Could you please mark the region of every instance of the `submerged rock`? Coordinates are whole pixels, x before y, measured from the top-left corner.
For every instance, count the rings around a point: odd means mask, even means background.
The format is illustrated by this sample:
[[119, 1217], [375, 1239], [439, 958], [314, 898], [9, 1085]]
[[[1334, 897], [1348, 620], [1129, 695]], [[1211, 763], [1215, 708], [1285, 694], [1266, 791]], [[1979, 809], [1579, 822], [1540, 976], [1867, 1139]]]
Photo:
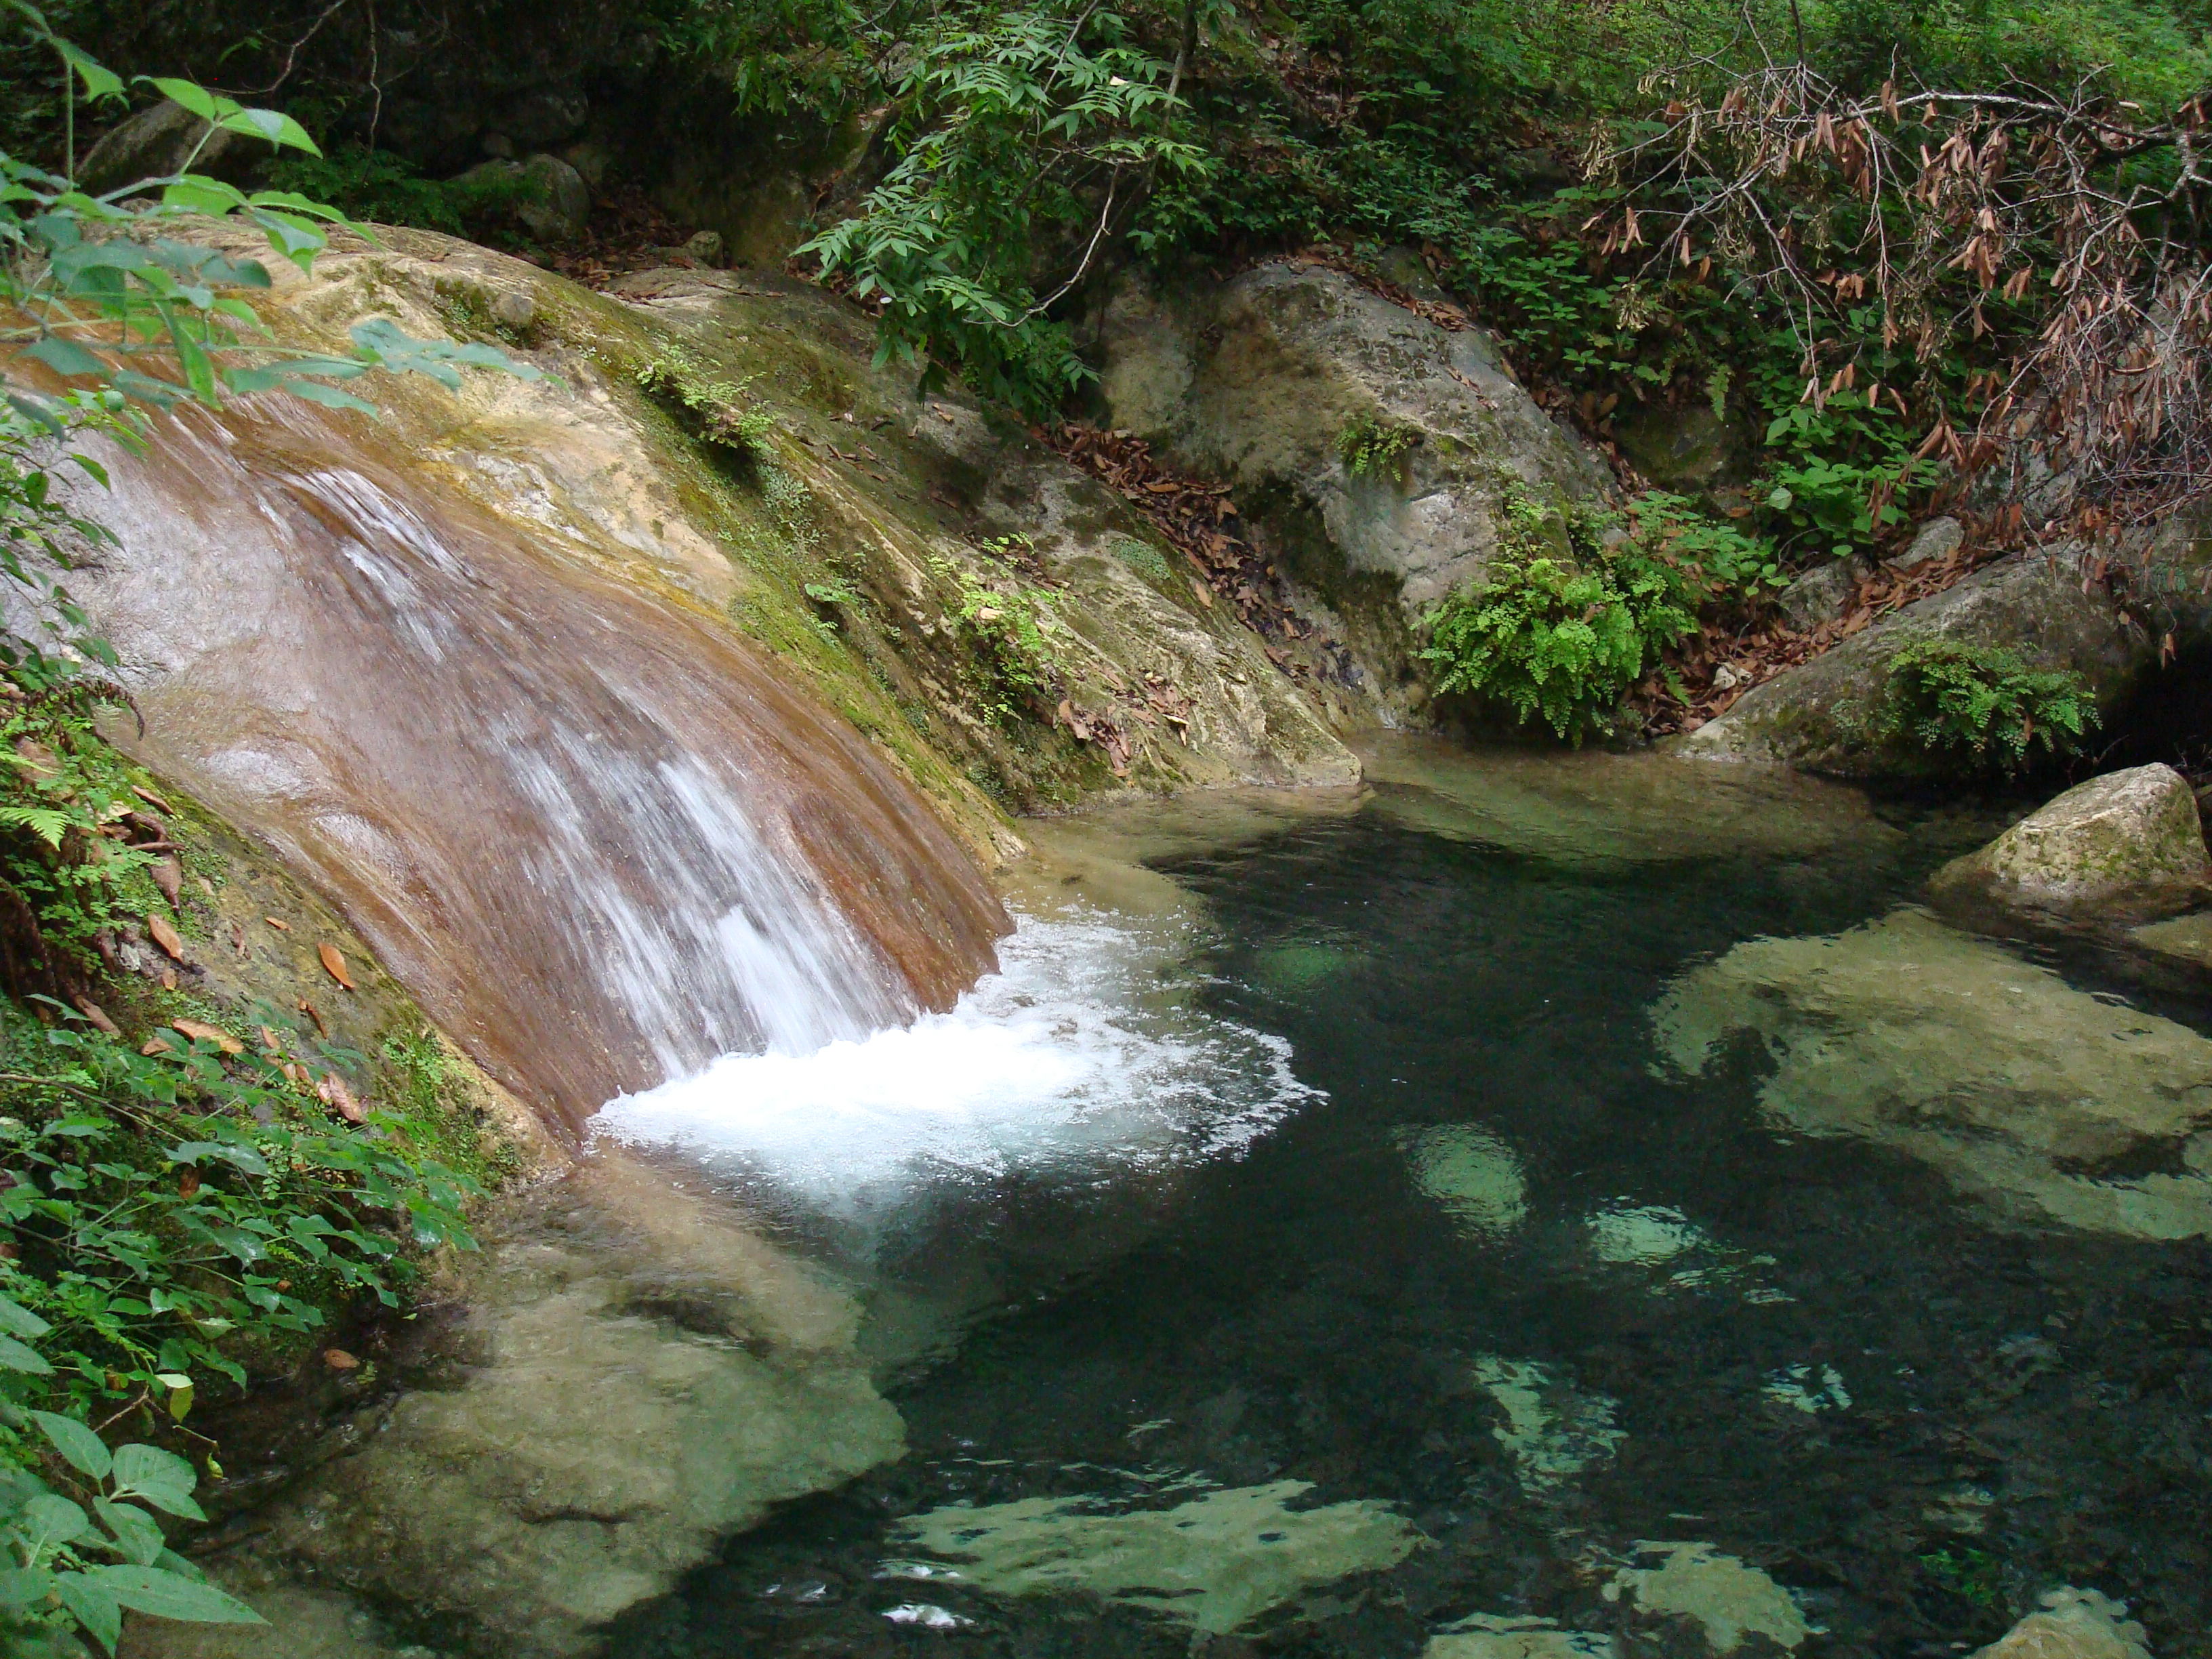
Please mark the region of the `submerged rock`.
[[2142, 913], [2182, 908], [2202, 897], [2212, 876], [2196, 799], [2186, 781], [2169, 766], [2152, 764], [2106, 775], [2077, 785], [2008, 829], [1991, 843], [1944, 866], [1931, 881], [1930, 891], [1939, 902], [1990, 901], [2002, 905], [2057, 910], [2106, 908]]
[[1425, 1541], [1411, 1523], [1383, 1503], [1363, 1500], [1294, 1510], [1288, 1504], [1311, 1489], [1310, 1483], [1289, 1480], [1212, 1492], [1170, 1509], [1104, 1514], [1097, 1498], [1046, 1497], [985, 1507], [954, 1505], [900, 1521], [891, 1530], [900, 1544], [954, 1559], [963, 1575], [984, 1591], [1009, 1595], [1081, 1592], [1146, 1607], [1209, 1635], [1226, 1634], [1261, 1613], [1290, 1601], [1306, 1590], [1357, 1572], [1380, 1571], [1401, 1562]]
[[1642, 1611], [1656, 1615], [1686, 1618], [1698, 1625], [1711, 1651], [1723, 1655], [1736, 1651], [1751, 1634], [1764, 1636], [1785, 1650], [1795, 1650], [1815, 1632], [1790, 1592], [1761, 1571], [1704, 1542], [1639, 1542], [1635, 1547], [1638, 1558], [1657, 1557], [1656, 1566], [1622, 1568], [1602, 1590], [1608, 1601], [1627, 1597]]
[[1482, 1354], [1471, 1362], [1471, 1379], [1502, 1407], [1505, 1419], [1492, 1431], [1513, 1459], [1522, 1489], [1537, 1497], [1551, 1492], [1595, 1465], [1611, 1460], [1626, 1435], [1613, 1422], [1614, 1401], [1605, 1396], [1585, 1392], [1553, 1376], [1551, 1368], [1536, 1362]]
[[[1101, 316], [1102, 392], [1111, 424], [1157, 443], [1182, 465], [1232, 484], [1246, 516], [1261, 523], [1291, 574], [1334, 622], [1333, 629], [1399, 696], [1425, 673], [1412, 654], [1412, 628], [1425, 610], [1459, 584], [1480, 580], [1498, 546], [1502, 494], [1510, 488], [1578, 498], [1601, 495], [1606, 476], [1594, 455], [1541, 410], [1506, 368], [1492, 341], [1479, 328], [1451, 331], [1333, 270], [1297, 264], [1268, 264], [1219, 286], [1161, 295], [1127, 277]], [[1358, 471], [1345, 455], [1348, 435], [1363, 431], [1381, 438], [1384, 450]]]
[[1611, 1636], [1598, 1632], [1564, 1630], [1549, 1619], [1474, 1614], [1433, 1632], [1423, 1650], [1423, 1659], [1613, 1659], [1619, 1649]]
[[2151, 1659], [2146, 1635], [2141, 1624], [2125, 1619], [2128, 1606], [2094, 1591], [2061, 1587], [2041, 1596], [2042, 1609], [2023, 1618], [2006, 1634], [1973, 1656], [1973, 1659]]
[[1759, 1087], [1759, 1103], [1778, 1127], [1797, 1133], [1857, 1136], [1924, 1160], [1960, 1187], [2015, 1215], [2139, 1237], [2172, 1238], [2212, 1234], [2212, 1042], [2175, 1023], [2069, 987], [2057, 974], [1908, 908], [1836, 936], [1752, 940], [1678, 980], [1654, 1010], [1656, 1044], [1668, 1064], [1693, 1077], [1713, 1068], [1739, 1036], [1757, 1038], [1774, 1069]]
[[1526, 1181], [1519, 1158], [1502, 1138], [1480, 1125], [1465, 1124], [1402, 1131], [1396, 1136], [1417, 1188], [1444, 1209], [1462, 1232], [1492, 1239], [1516, 1229], [1528, 1215]]

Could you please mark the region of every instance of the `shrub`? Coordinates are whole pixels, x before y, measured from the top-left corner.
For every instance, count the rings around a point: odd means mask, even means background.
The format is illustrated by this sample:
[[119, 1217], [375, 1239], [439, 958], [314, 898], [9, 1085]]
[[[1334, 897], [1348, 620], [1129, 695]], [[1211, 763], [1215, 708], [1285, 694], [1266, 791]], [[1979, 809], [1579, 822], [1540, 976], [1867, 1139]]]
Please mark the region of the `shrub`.
[[1686, 575], [1671, 560], [1625, 538], [1607, 547], [1598, 540], [1606, 521], [1578, 509], [1566, 513], [1568, 550], [1543, 551], [1547, 510], [1523, 495], [1506, 498], [1507, 530], [1501, 553], [1482, 585], [1449, 595], [1424, 618], [1430, 639], [1420, 657], [1440, 666], [1438, 695], [1465, 694], [1510, 708], [1521, 724], [1540, 715], [1559, 737], [1578, 744], [1591, 732], [1609, 732], [1620, 697], [1658, 661], [1660, 652], [1692, 631], [1694, 603]]
[[2025, 769], [2038, 747], [2045, 757], [2076, 754], [2100, 719], [2090, 688], [2081, 675], [2069, 670], [2033, 670], [2012, 650], [1939, 638], [1907, 645], [1890, 663], [1885, 702], [1878, 724], [1882, 731], [1929, 753], [2012, 773]]

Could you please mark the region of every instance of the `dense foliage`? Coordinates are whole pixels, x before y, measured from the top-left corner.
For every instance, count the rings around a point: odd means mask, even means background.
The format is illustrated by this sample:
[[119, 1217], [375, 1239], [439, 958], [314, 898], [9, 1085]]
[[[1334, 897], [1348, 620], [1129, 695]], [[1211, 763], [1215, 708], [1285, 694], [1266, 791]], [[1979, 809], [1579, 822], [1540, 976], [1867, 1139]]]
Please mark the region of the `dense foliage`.
[[1558, 737], [1580, 744], [1588, 734], [1611, 731], [1613, 714], [1625, 693], [1657, 664], [1661, 653], [1695, 627], [1691, 577], [1674, 559], [1628, 537], [1607, 538], [1607, 525], [1588, 512], [1548, 507], [1523, 493], [1510, 491], [1504, 500], [1499, 550], [1480, 585], [1449, 594], [1425, 619], [1429, 639], [1420, 655], [1436, 665], [1438, 696], [1461, 695], [1510, 709], [1520, 724], [1540, 717]]
[[[215, 1459], [186, 1421], [203, 1389], [294, 1355], [349, 1304], [395, 1304], [411, 1271], [407, 1246], [470, 1245], [460, 1208], [474, 1182], [441, 1163], [434, 1125], [362, 1107], [340, 1069], [366, 1062], [296, 1030], [274, 1012], [252, 1026], [206, 1006], [190, 1018], [171, 992], [166, 1026], [137, 1044], [91, 995], [116, 930], [139, 916], [157, 938], [186, 925], [168, 825], [145, 839], [152, 785], [99, 735], [96, 716], [128, 699], [92, 670], [114, 659], [68, 595], [71, 561], [109, 538], [64, 485], [61, 466], [105, 483], [100, 464], [74, 447], [95, 434], [130, 447], [161, 441], [161, 412], [246, 392], [279, 392], [371, 411], [345, 385], [373, 369], [417, 371], [453, 385], [465, 365], [526, 371], [489, 348], [413, 340], [386, 321], [360, 325], [345, 356], [278, 347], [249, 303], [272, 279], [261, 261], [170, 234], [184, 218], [228, 220], [307, 270], [342, 216], [296, 191], [245, 190], [184, 167], [97, 197], [78, 187], [74, 126], [79, 101], [119, 102], [125, 83], [16, 0], [11, 9], [62, 74], [62, 169], [0, 151], [0, 565], [26, 597], [0, 649], [0, 954], [15, 1002], [0, 1018], [0, 1653], [81, 1654], [80, 1632], [112, 1651], [125, 1610], [194, 1621], [248, 1622], [255, 1616], [172, 1553], [153, 1510], [194, 1520], [197, 1473], [178, 1451], [138, 1440], [111, 1450], [99, 1431], [131, 1430]], [[200, 149], [222, 131], [313, 155], [316, 146], [293, 118], [165, 77], [149, 84], [204, 123]]]

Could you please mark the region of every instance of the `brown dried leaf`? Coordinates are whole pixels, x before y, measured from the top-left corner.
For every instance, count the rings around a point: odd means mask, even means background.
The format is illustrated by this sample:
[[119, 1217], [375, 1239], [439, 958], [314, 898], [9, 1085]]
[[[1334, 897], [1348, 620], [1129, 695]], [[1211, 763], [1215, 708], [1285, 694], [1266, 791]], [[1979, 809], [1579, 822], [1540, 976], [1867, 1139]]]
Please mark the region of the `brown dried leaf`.
[[180, 902], [183, 872], [182, 866], [174, 854], [162, 857], [149, 868], [149, 875], [164, 898], [174, 908]]
[[139, 1051], [142, 1055], [149, 1057], [174, 1051], [174, 1046], [160, 1035], [156, 1034], [149, 1037]]
[[343, 1349], [334, 1347], [325, 1351], [322, 1356], [325, 1363], [331, 1370], [343, 1372], [358, 1369], [362, 1362]]
[[156, 913], [149, 913], [145, 919], [149, 932], [158, 946], [167, 955], [179, 963], [186, 961], [184, 941], [173, 925], [164, 917]]
[[244, 1043], [221, 1028], [202, 1022], [179, 1017], [169, 1022], [170, 1027], [192, 1041], [215, 1042], [224, 1054], [235, 1054], [244, 1052]]
[[264, 921], [270, 927], [280, 932], [290, 932], [290, 924], [273, 916], [264, 916]]
[[82, 996], [73, 999], [76, 1006], [96, 1029], [111, 1036], [118, 1036], [122, 1035], [120, 1029], [99, 1005]]
[[325, 942], [318, 945], [318, 952], [322, 965], [331, 978], [342, 987], [349, 991], [356, 989], [343, 955], [333, 945]]

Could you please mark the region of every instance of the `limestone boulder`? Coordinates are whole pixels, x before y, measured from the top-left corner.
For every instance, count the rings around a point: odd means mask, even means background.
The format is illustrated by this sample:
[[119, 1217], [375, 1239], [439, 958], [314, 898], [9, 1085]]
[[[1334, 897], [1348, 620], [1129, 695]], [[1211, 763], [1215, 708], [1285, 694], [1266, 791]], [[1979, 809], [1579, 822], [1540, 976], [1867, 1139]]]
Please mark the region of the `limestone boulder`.
[[[1159, 292], [1127, 278], [1100, 316], [1101, 393], [1109, 422], [1152, 441], [1177, 466], [1231, 483], [1246, 520], [1255, 523], [1316, 613], [1401, 705], [1422, 701], [1413, 634], [1424, 612], [1456, 586], [1480, 580], [1498, 550], [1504, 496], [1515, 489], [1541, 497], [1597, 498], [1607, 484], [1596, 455], [1552, 420], [1516, 380], [1488, 334], [1476, 327], [1453, 331], [1334, 270], [1292, 263], [1263, 265], [1223, 284]], [[1382, 435], [1387, 454], [1363, 464], [1346, 453], [1359, 433]]]
[[1686, 757], [1783, 763], [1833, 775], [1859, 777], [1930, 775], [1947, 765], [1884, 731], [1881, 720], [1892, 662], [1908, 644], [1940, 638], [2014, 650], [2032, 668], [2069, 670], [2084, 676], [2106, 713], [2116, 708], [2158, 668], [2160, 640], [2083, 577], [2087, 550], [2075, 548], [2010, 556], [1976, 572], [1942, 593], [1915, 602], [1806, 662], [1749, 690], [1725, 714], [1666, 745]]
[[591, 190], [576, 167], [558, 156], [538, 153], [521, 161], [495, 157], [461, 174], [455, 183], [501, 209], [532, 237], [542, 242], [557, 244], [576, 240], [587, 228], [592, 204]]
[[2184, 909], [2203, 896], [2212, 876], [2195, 796], [2186, 781], [2169, 766], [2152, 764], [2104, 775], [2076, 786], [2016, 823], [1993, 842], [1942, 868], [1930, 884], [1938, 902], [1994, 902], [2002, 906], [2065, 912], [2114, 911], [2141, 914]]

